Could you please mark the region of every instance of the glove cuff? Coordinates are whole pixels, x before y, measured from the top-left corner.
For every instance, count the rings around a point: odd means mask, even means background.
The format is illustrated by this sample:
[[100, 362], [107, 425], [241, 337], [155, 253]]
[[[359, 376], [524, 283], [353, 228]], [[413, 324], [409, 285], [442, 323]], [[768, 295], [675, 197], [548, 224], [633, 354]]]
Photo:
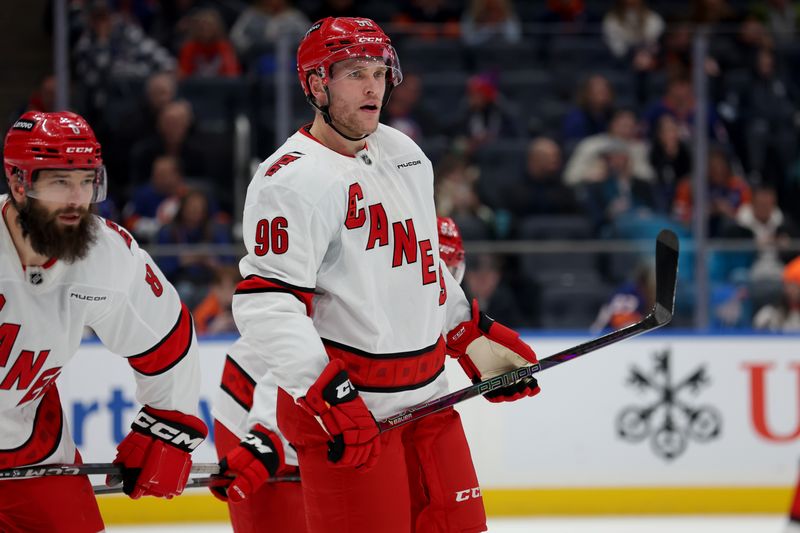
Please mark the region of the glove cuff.
[[474, 340], [482, 335], [481, 326], [485, 325], [487, 331], [494, 321], [486, 315], [480, 312], [477, 299], [473, 299], [471, 306], [471, 318], [459, 324], [446, 335], [447, 352], [453, 357], [458, 359], [465, 355], [468, 347]]
[[163, 442], [188, 453], [190, 453], [200, 445], [207, 435], [207, 429], [205, 425], [199, 418], [176, 411], [160, 410], [145, 405], [135, 417], [131, 427], [132, 431]]

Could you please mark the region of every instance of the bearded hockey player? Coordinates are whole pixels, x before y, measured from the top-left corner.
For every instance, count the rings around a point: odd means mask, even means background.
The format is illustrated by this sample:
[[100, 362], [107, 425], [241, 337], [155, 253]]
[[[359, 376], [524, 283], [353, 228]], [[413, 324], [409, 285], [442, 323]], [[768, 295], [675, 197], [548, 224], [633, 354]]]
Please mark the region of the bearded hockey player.
[[[148, 256], [124, 229], [91, 213], [91, 205], [105, 199], [107, 183], [99, 145], [91, 128], [81, 116], [68, 112], [46, 113], [28, 112], [15, 122], [4, 139], [4, 167], [10, 194], [0, 196], [2, 219], [0, 226], [0, 468], [81, 462], [67, 425], [55, 383], [62, 368], [78, 350], [85, 327], [89, 326], [110, 350], [127, 358], [137, 382], [137, 399], [144, 404], [120, 446], [114, 462], [122, 466], [124, 492], [134, 499], [147, 495], [169, 498], [182, 493], [191, 467], [191, 452], [206, 436], [206, 427], [196, 415], [199, 392], [198, 352], [191, 317], [175, 291]], [[0, 480], [0, 531], [96, 532], [105, 529], [87, 476]]]
[[[244, 279], [237, 288], [232, 309], [240, 332], [263, 360], [279, 388], [277, 403], [277, 427], [297, 451], [308, 530], [314, 532], [485, 531], [485, 513], [469, 449], [458, 414], [451, 408], [381, 435], [374, 421], [449, 391], [443, 370], [446, 353], [456, 357], [471, 379], [478, 380], [537, 361], [533, 350], [508, 328], [494, 322], [467, 301], [461, 289], [439, 259], [431, 163], [415, 143], [396, 130], [379, 124], [379, 115], [393, 88], [403, 80], [400, 64], [390, 39], [372, 20], [361, 18], [326, 18], [312, 25], [298, 48], [298, 77], [315, 116], [259, 167], [248, 188], [243, 217], [244, 238], [248, 253], [239, 265]], [[280, 468], [278, 444], [270, 437], [244, 440], [233, 453], [261, 463], [269, 476]], [[540, 391], [534, 379], [495, 393], [493, 401], [514, 400]], [[241, 458], [227, 474], [252, 479], [254, 468]]]

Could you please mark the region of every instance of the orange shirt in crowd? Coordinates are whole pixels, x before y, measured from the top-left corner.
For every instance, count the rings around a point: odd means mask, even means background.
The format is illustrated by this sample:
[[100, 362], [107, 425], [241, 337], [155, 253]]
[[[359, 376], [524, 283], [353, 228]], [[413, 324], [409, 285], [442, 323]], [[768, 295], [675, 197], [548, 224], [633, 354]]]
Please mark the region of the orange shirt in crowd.
[[184, 77], [192, 76], [211, 77], [234, 77], [239, 75], [241, 71], [235, 52], [231, 44], [225, 40], [218, 40], [211, 43], [201, 43], [197, 41], [187, 41], [181, 49], [179, 57], [179, 72]]

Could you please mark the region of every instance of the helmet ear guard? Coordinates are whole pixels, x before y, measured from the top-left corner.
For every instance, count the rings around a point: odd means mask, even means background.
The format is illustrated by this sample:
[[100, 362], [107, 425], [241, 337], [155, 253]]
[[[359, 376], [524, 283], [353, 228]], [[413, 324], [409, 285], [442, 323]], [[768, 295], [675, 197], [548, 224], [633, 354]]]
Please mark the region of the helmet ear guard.
[[460, 231], [452, 218], [439, 216], [437, 219], [440, 257], [451, 272], [458, 283], [461, 283], [464, 275], [466, 266], [465, 259], [465, 252]]

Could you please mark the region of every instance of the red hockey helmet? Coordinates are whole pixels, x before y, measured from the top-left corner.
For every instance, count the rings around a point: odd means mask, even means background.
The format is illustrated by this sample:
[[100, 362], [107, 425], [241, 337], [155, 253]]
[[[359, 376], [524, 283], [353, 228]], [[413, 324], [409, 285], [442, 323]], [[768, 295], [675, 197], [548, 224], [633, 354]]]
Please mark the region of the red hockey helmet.
[[318, 75], [326, 89], [330, 80], [332, 64], [348, 59], [363, 58], [379, 60], [389, 68], [386, 74], [386, 91], [382, 102], [385, 105], [393, 88], [402, 82], [402, 73], [397, 54], [389, 38], [375, 22], [367, 18], [337, 17], [328, 17], [318, 21], [307, 31], [298, 48], [297, 55], [297, 71], [300, 83], [307, 98], [311, 104], [318, 108], [314, 101], [308, 81], [310, 74]]
[[437, 221], [439, 240], [439, 248], [440, 256], [445, 263], [457, 282], [461, 283], [465, 270], [465, 253], [462, 238], [459, 230], [452, 218], [439, 216]]
[[91, 202], [99, 202], [105, 199], [107, 185], [105, 168], [102, 159], [101, 147], [88, 123], [81, 116], [71, 112], [59, 112], [47, 113], [34, 111], [23, 114], [11, 127], [6, 136], [3, 151], [5, 173], [11, 187], [17, 182], [24, 188], [26, 195], [36, 198], [43, 198], [43, 193], [34, 187], [37, 171], [45, 169], [72, 170], [91, 170], [95, 172], [92, 188]]

